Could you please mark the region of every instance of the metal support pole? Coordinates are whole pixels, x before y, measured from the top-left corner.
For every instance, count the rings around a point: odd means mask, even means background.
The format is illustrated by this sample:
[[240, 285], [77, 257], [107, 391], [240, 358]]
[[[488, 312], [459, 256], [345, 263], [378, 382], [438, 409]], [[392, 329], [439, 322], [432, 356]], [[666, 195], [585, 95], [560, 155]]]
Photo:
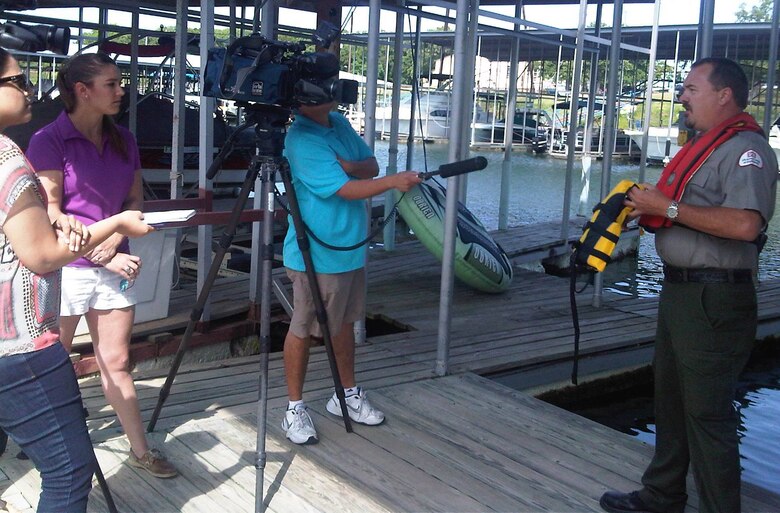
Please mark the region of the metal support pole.
[[569, 127], [567, 138], [567, 163], [564, 190], [564, 199], [561, 228], [561, 240], [568, 240], [569, 232], [569, 220], [570, 216], [574, 161], [576, 148], [578, 110], [581, 80], [584, 45], [585, 26], [588, 0], [580, 0], [580, 6], [576, 48], [575, 53], [573, 84], [569, 112], [570, 112]]
[[774, 96], [774, 87], [777, 67], [778, 45], [779, 30], [778, 25], [780, 22], [780, 0], [774, 0], [772, 19], [770, 34], [770, 44], [768, 61], [767, 84], [767, 91], [765, 99], [763, 123], [764, 132], [768, 135], [772, 125], [773, 119], [772, 112]]
[[[435, 370], [438, 376], [447, 375], [450, 340], [451, 315], [454, 281], [455, 234], [457, 219], [458, 192], [460, 177], [456, 176], [447, 179], [447, 189], [445, 217], [439, 316]], [[453, 61], [453, 70], [458, 77], [454, 81], [452, 97], [452, 106], [464, 106], [463, 96], [471, 96], [467, 88], [468, 80], [461, 77], [466, 73], [466, 66], [460, 66], [459, 63], [467, 62], [466, 53], [467, 49], [469, 5], [468, 0], [457, 0], [455, 38]], [[449, 155], [450, 161], [458, 160], [459, 148], [464, 143], [462, 130], [450, 130]], [[450, 127], [460, 127], [469, 116], [462, 108], [454, 108]], [[467, 72], [473, 74], [473, 68]]]
[[676, 97], [676, 85], [677, 71], [679, 63], [680, 35], [679, 30], [676, 35], [675, 52], [672, 85], [672, 96], [671, 105], [669, 112], [667, 130], [667, 136], [665, 144], [664, 164], [667, 164], [671, 159], [670, 153], [671, 151], [671, 131], [674, 120], [674, 114], [675, 110], [674, 108]]
[[[580, 174], [580, 197], [576, 215], [585, 216], [590, 209], [590, 202], [587, 200], [590, 195], [590, 171], [593, 160], [591, 153], [591, 149], [593, 145], [593, 127], [596, 110], [596, 96], [598, 81], [599, 53], [595, 52], [590, 55], [590, 76], [588, 84], [588, 101], [587, 110], [585, 116], [585, 130], [582, 135], [582, 170]], [[601, 35], [601, 16], [603, 8], [603, 4], [600, 0], [596, 8], [596, 29], [595, 34], [597, 38]]]
[[237, 38], [236, 31], [236, 26], [237, 22], [236, 15], [237, 7], [236, 0], [229, 0], [229, 21], [228, 19], [229, 27], [229, 40], [231, 44]]
[[[416, 127], [417, 106], [420, 97], [419, 92], [419, 67], [421, 36], [421, 28], [422, 16], [419, 14], [416, 20], [415, 37], [413, 47], [415, 50], [413, 54], [413, 78], [411, 99], [410, 106], [410, 115], [407, 142], [407, 146], [406, 169], [413, 169], [414, 142]], [[422, 7], [418, 5], [418, 10], [421, 12]]]
[[369, 30], [367, 48], [367, 54], [368, 58], [366, 74], [366, 91], [364, 111], [364, 139], [373, 152], [375, 137], [377, 90], [379, 53], [379, 26], [381, 10], [380, 0], [370, 0], [369, 5]]
[[[554, 145], [558, 116], [557, 106], [558, 102], [558, 85], [560, 81], [562, 57], [563, 37], [559, 35], [559, 46], [556, 66], [555, 81], [555, 89], [553, 96], [552, 127], [549, 135], [548, 148], [552, 149]], [[561, 130], [560, 137], [562, 138], [563, 134], [562, 131], [563, 127], [561, 125]]]
[[[212, 184], [205, 174], [213, 161], [214, 137], [213, 113], [215, 109], [215, 98], [203, 96], [205, 75], [201, 73], [199, 121], [200, 130], [199, 139], [199, 178], [200, 194], [209, 195], [212, 189]], [[197, 263], [197, 290], [201, 291], [204, 287], [206, 274], [211, 265], [212, 255], [213, 229], [211, 225], [200, 225], [198, 229], [197, 242], [198, 246]], [[215, 46], [214, 33], [214, 2], [210, 0], [201, 0], [201, 21], [200, 54], [201, 62], [205, 63], [208, 59], [208, 50]], [[206, 321], [210, 320], [211, 306], [210, 299], [203, 306], [201, 320]]]
[[[590, 65], [589, 90], [585, 128], [583, 136], [583, 151], [581, 161], [582, 165], [579, 202], [578, 211], [578, 215], [585, 216], [591, 208], [588, 201], [590, 184], [591, 168], [593, 158], [591, 154], [596, 97], [598, 81], [598, 52], [591, 54]], [[600, 38], [601, 30], [601, 22], [603, 7], [602, 0], [597, 5], [595, 28], [595, 36]]]
[[660, 14], [660, 4], [661, 0], [656, 0], [654, 6], [654, 14], [651, 38], [651, 44], [649, 56], [644, 110], [643, 123], [644, 132], [642, 140], [642, 150], [640, 160], [640, 164], [638, 181], [642, 183], [645, 179], [648, 144], [648, 131], [651, 121], [652, 100], [653, 84], [655, 72], [655, 65], [658, 41], [658, 26]]
[[129, 118], [128, 129], [135, 135], [137, 135], [138, 103], [138, 48], [140, 15], [137, 7], [132, 10], [131, 33], [131, 45], [129, 87], [130, 87], [129, 102]]
[[[367, 49], [368, 61], [366, 75], [366, 97], [364, 109], [364, 139], [373, 153], [375, 143], [377, 90], [379, 54], [379, 36], [381, 7], [380, 0], [370, 0], [369, 15], [369, 33]], [[365, 319], [360, 319], [353, 324], [354, 343], [358, 345], [366, 343], [367, 333]], [[367, 236], [371, 231], [372, 198], [368, 198], [366, 202], [367, 230]], [[367, 268], [370, 253], [366, 250], [365, 259], [365, 267]]]
[[697, 47], [696, 60], [712, 56], [713, 28], [714, 20], [715, 0], [701, 0], [701, 5], [699, 27], [700, 40]]
[[[509, 87], [505, 109], [504, 148], [504, 157], [502, 164], [498, 221], [498, 229], [503, 230], [508, 229], [508, 218], [510, 187], [512, 163], [511, 163], [515, 113], [517, 100], [517, 86], [519, 62], [520, 40], [516, 38], [512, 41], [510, 53]], [[515, 8], [515, 17], [521, 17], [522, 7], [518, 4]], [[525, 122], [521, 130], [523, 134], [521, 142], [525, 142]], [[520, 25], [515, 23], [515, 29], [520, 31]]]
[[[465, 81], [467, 93], [461, 96], [459, 103], [453, 103], [453, 110], [457, 110], [459, 104], [464, 116], [458, 124], [452, 123], [450, 127], [450, 145], [452, 145], [452, 135], [453, 129], [460, 129], [462, 133], [459, 143], [456, 148], [456, 157], [452, 160], [466, 160], [470, 154], [471, 126], [473, 119], [475, 87], [475, 73], [478, 50], [478, 22], [479, 0], [471, 0], [468, 9], [468, 26], [466, 31], [464, 60], [460, 61], [463, 65], [459, 66], [459, 70], [452, 74], [460, 76], [460, 80]], [[463, 175], [458, 178], [458, 186], [457, 197], [465, 205], [467, 201], [468, 175]]]
[[184, 172], [185, 122], [184, 124], [186, 89], [186, 62], [188, 29], [187, 0], [177, 0], [176, 30], [175, 39], [175, 56], [173, 113], [171, 166], [169, 174], [170, 192], [170, 199], [180, 199], [182, 185], [179, 180], [180, 174]]
[[84, 29], [83, 25], [84, 19], [84, 7], [78, 7], [78, 19], [79, 23], [78, 32], [78, 50], [80, 51], [84, 46]]
[[[386, 175], [396, 174], [398, 167], [398, 150], [399, 118], [402, 70], [404, 13], [400, 9], [396, 14], [396, 26], [393, 53], [393, 84], [391, 105], [391, 115], [390, 134], [388, 154], [388, 165], [386, 171]], [[385, 251], [391, 251], [395, 249], [395, 222], [390, 222], [384, 227], [383, 238]], [[386, 219], [390, 215], [395, 197], [394, 190], [385, 192], [384, 215]]]
[[[611, 189], [611, 168], [613, 156], [612, 152], [615, 143], [619, 112], [616, 108], [614, 99], [618, 98], [618, 75], [620, 59], [620, 47], [622, 19], [623, 0], [615, 0], [614, 4], [611, 43], [609, 54], [609, 70], [606, 95], [607, 101], [602, 129], [604, 136], [604, 153], [602, 161], [601, 193], [600, 197], [606, 197]], [[602, 273], [596, 273], [594, 277], [593, 295], [592, 302], [593, 306], [598, 307], [602, 306], [603, 280]]]

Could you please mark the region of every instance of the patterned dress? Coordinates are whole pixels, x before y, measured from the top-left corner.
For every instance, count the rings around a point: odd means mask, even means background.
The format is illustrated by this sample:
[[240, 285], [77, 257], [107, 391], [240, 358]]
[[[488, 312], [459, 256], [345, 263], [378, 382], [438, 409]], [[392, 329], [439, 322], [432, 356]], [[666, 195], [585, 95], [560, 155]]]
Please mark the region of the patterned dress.
[[39, 350], [54, 344], [59, 337], [60, 270], [41, 275], [32, 272], [20, 262], [2, 228], [14, 203], [27, 188], [32, 188], [45, 205], [41, 187], [33, 170], [18, 146], [7, 137], [0, 135], [0, 357]]

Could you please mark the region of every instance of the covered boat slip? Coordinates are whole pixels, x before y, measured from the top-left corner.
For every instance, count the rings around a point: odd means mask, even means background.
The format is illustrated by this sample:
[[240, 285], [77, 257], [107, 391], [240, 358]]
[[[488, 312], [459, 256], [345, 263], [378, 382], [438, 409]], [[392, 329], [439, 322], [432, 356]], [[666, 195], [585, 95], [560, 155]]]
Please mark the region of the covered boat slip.
[[[411, 330], [372, 338], [358, 347], [357, 374], [376, 404], [388, 414], [387, 424], [373, 429], [357, 425], [354, 434], [345, 433], [340, 422], [327, 414], [324, 405], [332, 386], [324, 350], [314, 350], [305, 391], [322, 439], [318, 446], [296, 447], [285, 440], [278, 423], [286, 400], [281, 354], [273, 354], [269, 374], [268, 458], [263, 495], [270, 511], [452, 511], [599, 511], [597, 499], [606, 488], [635, 488], [652, 450], [645, 444], [478, 376], [482, 373], [518, 368], [523, 373], [545, 374], [546, 381], [565, 381], [566, 374], [551, 377], [554, 364], [570, 365], [573, 341], [566, 280], [518, 269], [512, 287], [502, 295], [485, 295], [456, 284], [450, 288], [452, 324], [446, 331], [450, 350], [448, 376], [436, 377], [435, 366], [442, 266], [413, 242], [394, 253], [372, 255], [368, 313], [390, 320]], [[152, 438], [176, 463], [183, 475], [171, 481], [153, 479], [124, 464], [129, 447], [95, 377], [84, 381], [82, 387], [98, 456], [120, 511], [150, 512], [251, 511], [254, 506], [258, 356], [182, 367]], [[602, 352], [632, 365], [650, 351], [655, 321], [655, 300], [608, 296], [603, 308], [592, 308], [589, 293], [579, 297], [583, 352], [592, 356], [582, 363], [583, 374]], [[0, 460], [2, 498], [21, 511], [33, 511], [41, 483], [28, 461], [15, 460], [16, 448], [11, 446]], [[167, 368], [136, 373], [142, 414], [148, 420], [156, 403]], [[211, 304], [212, 320], [220, 309], [245, 311], [246, 289], [233, 280]], [[780, 511], [780, 497], [748, 485], [744, 486], [744, 511]], [[779, 282], [762, 283], [761, 312], [765, 328], [780, 318]], [[172, 316], [185, 321], [195, 296], [181, 293]], [[89, 510], [107, 511], [101, 491], [96, 486]], [[143, 1], [143, 5], [186, 6], [197, 2]], [[496, 236], [507, 249], [513, 232], [509, 229]], [[57, 0], [40, 4], [64, 5], [72, 2]], [[689, 510], [697, 510], [694, 491]], [[205, 339], [214, 336], [214, 331], [198, 335]], [[536, 251], [550, 251], [541, 242]], [[152, 331], [166, 331], [164, 322]], [[572, 201], [564, 199], [565, 211]]]
[[[536, 383], [568, 382], [573, 337], [566, 279], [516, 268], [515, 280], [504, 294], [484, 294], [455, 283], [449, 376], [434, 376], [439, 288], [439, 264], [417, 241], [399, 244], [393, 253], [375, 251], [370, 260], [368, 313], [409, 330], [370, 338], [357, 349], [357, 377], [389, 419], [380, 427], [355, 426], [355, 433], [346, 434], [342, 423], [324, 410], [333, 386], [324, 348], [314, 348], [304, 391], [320, 435], [319, 445], [301, 447], [288, 443], [278, 423], [287, 400], [281, 352], [271, 354], [265, 495], [269, 511], [376, 512], [599, 511], [598, 498], [607, 488], [631, 489], [637, 485], [653, 448], [644, 443], [477, 375], [517, 368], [519, 377], [535, 375]], [[91, 432], [103, 470], [120, 512], [251, 512], [254, 502], [256, 433], [259, 357], [251, 356], [184, 366], [178, 374], [152, 438], [178, 465], [183, 475], [173, 480], [156, 480], [123, 463], [129, 447], [95, 377], [81, 381]], [[582, 333], [582, 379], [604, 359], [610, 358], [609, 371], [647, 361], [652, 347], [657, 299], [606, 294], [602, 308], [591, 307], [591, 293], [578, 295]], [[10, 446], [0, 460], [0, 470], [8, 478], [0, 483], [3, 501], [32, 507], [37, 499], [39, 480], [29, 461], [15, 459], [16, 447]], [[780, 281], [760, 283], [761, 335], [775, 334], [780, 316]], [[151, 416], [168, 368], [135, 373], [143, 418]], [[743, 488], [745, 512], [779, 511], [780, 497], [747, 484]], [[90, 512], [107, 511], [99, 487], [93, 491]], [[243, 296], [235, 278], [223, 297], [226, 304]], [[696, 511], [697, 501], [692, 483], [689, 511]], [[179, 311], [193, 303], [181, 299]], [[556, 363], [565, 371], [556, 375]]]

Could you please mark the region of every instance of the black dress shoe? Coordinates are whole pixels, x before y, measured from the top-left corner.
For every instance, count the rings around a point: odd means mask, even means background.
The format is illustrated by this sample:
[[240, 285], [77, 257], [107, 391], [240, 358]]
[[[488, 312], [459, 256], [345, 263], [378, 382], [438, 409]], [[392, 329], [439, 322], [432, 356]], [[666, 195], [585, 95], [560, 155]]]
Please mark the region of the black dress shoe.
[[613, 491], [608, 491], [603, 494], [599, 502], [600, 506], [605, 510], [611, 513], [654, 513], [641, 499], [638, 492], [634, 491], [629, 493], [624, 493]]

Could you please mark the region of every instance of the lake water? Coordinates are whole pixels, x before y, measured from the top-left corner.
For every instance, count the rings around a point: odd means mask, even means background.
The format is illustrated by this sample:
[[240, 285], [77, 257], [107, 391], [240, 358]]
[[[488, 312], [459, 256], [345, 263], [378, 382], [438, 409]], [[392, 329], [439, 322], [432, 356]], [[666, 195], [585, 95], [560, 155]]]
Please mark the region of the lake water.
[[[514, 226], [549, 221], [558, 221], [562, 218], [566, 165], [566, 160], [519, 151], [512, 156], [508, 217], [508, 224]], [[662, 276], [661, 263], [656, 254], [652, 234], [640, 238], [639, 255], [637, 260], [628, 259], [608, 266], [604, 280], [611, 290], [619, 293], [643, 296], [659, 294]], [[472, 156], [484, 156], [489, 162], [487, 169], [467, 174], [467, 206], [489, 230], [498, 229], [499, 197], [503, 152], [493, 151], [472, 152]], [[768, 231], [769, 239], [759, 260], [759, 278], [780, 278], [780, 202], [776, 207], [777, 216], [770, 223]], [[413, 170], [431, 171], [447, 161], [447, 144], [427, 144], [423, 153], [423, 145], [416, 144], [413, 153]], [[590, 217], [590, 209], [601, 197], [601, 161], [595, 161], [592, 166], [587, 206], [584, 210], [586, 217]], [[635, 163], [613, 163], [611, 171], [611, 185], [623, 179], [638, 180], [639, 166]], [[573, 205], [568, 212], [570, 216], [577, 215], [581, 185], [580, 180], [581, 164], [576, 162], [572, 190]], [[382, 171], [386, 169], [388, 157], [388, 141], [377, 141], [375, 151]], [[662, 172], [660, 167], [646, 167], [645, 181], [655, 183]], [[400, 146], [398, 161], [400, 170], [406, 165], [406, 146]]]
[[[765, 351], [756, 351], [742, 376], [735, 399], [735, 406], [738, 410], [740, 418], [739, 436], [743, 480], [780, 493], [780, 443], [777, 438], [777, 415], [780, 410], [780, 351], [775, 348]], [[635, 386], [616, 397], [591, 399], [575, 405], [570, 402], [568, 407], [571, 411], [651, 444], [655, 443], [655, 425], [653, 411], [652, 376], [648, 373], [644, 378], [635, 379]], [[567, 403], [552, 401], [562, 407], [567, 408]]]
[[[746, 372], [736, 401], [742, 421], [740, 429], [740, 447], [743, 464], [743, 479], [780, 493], [780, 439], [776, 432], [777, 419], [780, 414], [780, 356], [754, 359]], [[509, 210], [509, 226], [515, 226], [562, 219], [566, 163], [563, 159], [518, 152], [512, 158]], [[661, 287], [662, 275], [661, 263], [656, 254], [652, 234], [640, 238], [638, 255], [609, 265], [604, 274], [605, 287], [617, 293], [642, 297], [658, 295]], [[471, 154], [485, 156], [489, 162], [487, 169], [467, 175], [467, 206], [489, 230], [497, 229], [501, 172], [503, 152], [483, 151]], [[610, 404], [602, 422], [609, 425], [608, 419], [615, 419], [617, 410], [627, 422], [612, 426], [654, 444], [654, 426], [652, 416], [652, 397], [639, 393], [623, 402]], [[759, 260], [759, 279], [780, 278], [780, 204], [775, 219], [771, 221], [768, 231], [769, 239]], [[430, 144], [423, 147], [418, 143], [413, 150], [413, 170], [430, 172], [447, 161], [447, 144]], [[639, 166], [635, 164], [613, 163], [610, 183], [615, 184], [622, 179], [638, 180]], [[588, 204], [593, 206], [600, 198], [601, 161], [593, 162]], [[575, 162], [572, 197], [574, 205], [569, 211], [570, 215], [577, 215], [581, 164]], [[388, 158], [388, 142], [377, 140], [375, 150], [382, 172], [386, 169]], [[645, 180], [654, 184], [662, 170], [657, 167], [647, 167]], [[405, 169], [406, 147], [399, 148], [399, 169]], [[586, 209], [586, 216], [590, 218], [590, 210]]]

